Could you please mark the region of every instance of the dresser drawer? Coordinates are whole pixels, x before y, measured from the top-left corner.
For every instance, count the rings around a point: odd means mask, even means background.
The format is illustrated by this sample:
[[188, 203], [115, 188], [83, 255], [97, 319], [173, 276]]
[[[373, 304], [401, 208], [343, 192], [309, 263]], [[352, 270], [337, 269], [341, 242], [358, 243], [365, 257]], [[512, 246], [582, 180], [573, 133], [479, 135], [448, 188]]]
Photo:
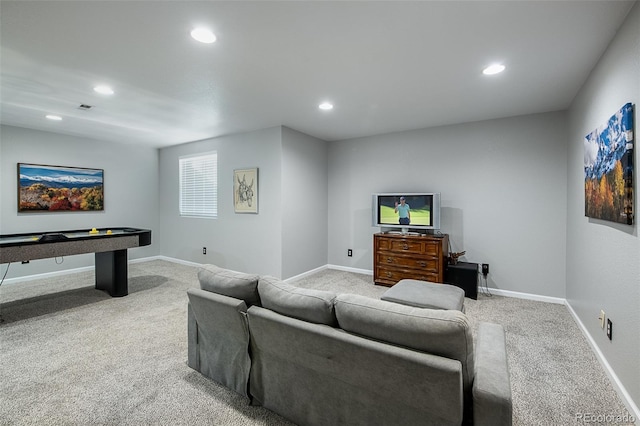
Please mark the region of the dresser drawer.
[[397, 255], [390, 252], [384, 253], [380, 252], [376, 254], [376, 264], [382, 267], [387, 266], [395, 266], [399, 267], [419, 269], [438, 273], [439, 268], [439, 262], [437, 258], [431, 258], [424, 256], [420, 258], [416, 257]]
[[432, 242], [425, 242], [424, 245], [424, 254], [431, 256], [438, 257], [440, 256], [441, 250], [441, 245], [440, 243]]
[[389, 251], [406, 253], [424, 254], [424, 246], [423, 242], [419, 241], [414, 241], [402, 239], [389, 241]]
[[385, 284], [392, 285], [403, 279], [411, 279], [434, 282], [438, 282], [438, 274], [425, 271], [419, 271], [406, 269], [390, 268], [379, 266], [376, 269], [376, 281]]

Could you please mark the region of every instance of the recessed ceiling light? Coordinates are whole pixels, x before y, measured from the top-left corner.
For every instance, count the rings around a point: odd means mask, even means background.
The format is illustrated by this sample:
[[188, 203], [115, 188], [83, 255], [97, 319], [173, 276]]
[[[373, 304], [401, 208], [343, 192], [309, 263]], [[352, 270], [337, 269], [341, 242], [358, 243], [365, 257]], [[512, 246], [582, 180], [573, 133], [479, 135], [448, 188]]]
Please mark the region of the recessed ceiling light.
[[488, 75], [492, 75], [497, 74], [505, 70], [505, 66], [502, 64], [492, 64], [483, 70], [483, 74]]
[[207, 28], [199, 27], [191, 31], [191, 36], [196, 40], [203, 43], [214, 43], [217, 39], [215, 35]]
[[49, 114], [45, 116], [47, 119], [57, 121], [61, 121], [62, 119], [63, 118], [57, 115]]
[[323, 110], [329, 110], [333, 109], [333, 104], [332, 104], [328, 102], [323, 102], [325, 103], [321, 103], [318, 107]]
[[98, 93], [106, 95], [110, 95], [114, 94], [114, 93], [113, 89], [108, 86], [104, 85], [99, 85], [94, 87], [94, 91]]

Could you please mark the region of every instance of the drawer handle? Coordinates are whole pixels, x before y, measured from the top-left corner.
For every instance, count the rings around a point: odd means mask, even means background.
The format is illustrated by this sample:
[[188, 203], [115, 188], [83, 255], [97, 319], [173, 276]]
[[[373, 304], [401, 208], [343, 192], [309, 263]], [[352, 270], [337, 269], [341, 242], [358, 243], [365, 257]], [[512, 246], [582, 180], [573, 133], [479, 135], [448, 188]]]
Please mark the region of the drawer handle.
[[409, 248], [410, 247], [406, 244], [403, 245], [403, 250], [408, 250]]
[[390, 278], [394, 275], [390, 272], [386, 272], [387, 277]]
[[392, 257], [388, 257], [387, 260], [388, 263], [393, 263], [393, 259]]
[[425, 267], [427, 266], [426, 262], [422, 261], [417, 261], [417, 262], [420, 266]]

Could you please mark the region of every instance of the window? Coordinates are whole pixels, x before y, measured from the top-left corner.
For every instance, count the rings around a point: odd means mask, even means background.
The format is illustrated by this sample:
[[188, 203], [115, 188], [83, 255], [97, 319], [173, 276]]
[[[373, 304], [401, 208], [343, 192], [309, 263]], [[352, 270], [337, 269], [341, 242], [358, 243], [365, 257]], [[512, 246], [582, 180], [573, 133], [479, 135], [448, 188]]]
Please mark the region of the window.
[[192, 217], [217, 218], [217, 151], [191, 156], [184, 156], [179, 158], [180, 190], [179, 210], [181, 216]]

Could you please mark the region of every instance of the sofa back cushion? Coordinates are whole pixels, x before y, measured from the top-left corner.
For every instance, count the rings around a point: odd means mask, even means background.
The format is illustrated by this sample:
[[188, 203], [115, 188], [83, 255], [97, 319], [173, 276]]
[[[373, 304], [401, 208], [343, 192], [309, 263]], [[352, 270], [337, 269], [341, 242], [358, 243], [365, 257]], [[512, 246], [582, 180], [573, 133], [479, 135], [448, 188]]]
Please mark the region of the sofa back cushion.
[[461, 425], [463, 418], [463, 397], [461, 364], [457, 361], [365, 338], [330, 326], [308, 322], [282, 315], [268, 309], [252, 306], [247, 313], [250, 331], [251, 351], [250, 391], [252, 402], [280, 414], [298, 425], [429, 425], [448, 426]]
[[460, 361], [462, 364], [464, 388], [468, 390], [473, 381], [474, 369], [474, 360], [473, 339], [470, 324], [465, 314], [456, 310], [437, 310], [413, 307], [351, 294], [339, 294], [335, 302], [335, 311], [339, 326], [345, 331], [378, 340]]
[[198, 278], [202, 289], [208, 291], [226, 296], [244, 300], [247, 306], [256, 305], [260, 305], [259, 294], [257, 288], [259, 276], [254, 274], [249, 274], [221, 268], [215, 265], [208, 264], [202, 266], [198, 273]]
[[337, 322], [335, 315], [334, 304], [335, 294], [331, 292], [327, 291], [308, 289], [296, 287], [285, 283], [274, 277], [267, 276], [259, 278], [258, 289], [262, 306], [283, 315], [314, 323], [336, 326]]

